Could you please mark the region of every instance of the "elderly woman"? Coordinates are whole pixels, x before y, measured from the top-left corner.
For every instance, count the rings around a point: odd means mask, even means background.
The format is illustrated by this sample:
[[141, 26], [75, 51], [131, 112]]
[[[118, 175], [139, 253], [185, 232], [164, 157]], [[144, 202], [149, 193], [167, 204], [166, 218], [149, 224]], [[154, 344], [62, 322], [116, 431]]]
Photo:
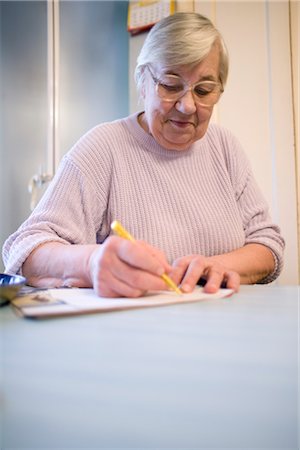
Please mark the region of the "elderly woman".
[[[149, 290], [159, 290], [167, 288], [159, 275], [165, 272], [185, 292], [191, 292], [200, 279], [205, 281], [205, 292], [214, 292], [222, 285], [238, 290], [240, 283], [269, 283], [277, 278], [282, 268], [284, 243], [277, 226], [271, 222], [266, 204], [252, 174], [249, 164], [239, 143], [230, 132], [210, 122], [214, 106], [218, 101], [225, 87], [228, 69], [228, 59], [225, 45], [221, 35], [207, 18], [195, 13], [178, 13], [160, 21], [149, 33], [139, 56], [136, 71], [136, 81], [145, 110], [120, 120], [99, 125], [86, 134], [63, 159], [56, 175], [44, 196], [30, 217], [4, 244], [3, 254], [7, 272], [23, 273], [31, 285], [39, 287], [55, 287], [68, 286], [93, 287], [98, 295], [110, 297], [122, 296], [137, 297]], [[137, 238], [134, 243], [112, 234], [110, 224], [116, 218]]]

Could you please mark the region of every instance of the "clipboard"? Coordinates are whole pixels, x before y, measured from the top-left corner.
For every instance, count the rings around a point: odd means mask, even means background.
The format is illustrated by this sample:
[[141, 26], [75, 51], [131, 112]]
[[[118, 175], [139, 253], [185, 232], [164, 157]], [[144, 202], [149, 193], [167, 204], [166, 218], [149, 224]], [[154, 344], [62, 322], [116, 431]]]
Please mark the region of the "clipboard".
[[163, 18], [169, 16], [175, 12], [175, 0], [146, 0], [142, 1], [134, 0], [130, 0], [128, 10], [128, 14], [127, 27], [129, 32], [133, 35], [149, 30], [153, 25]]
[[114, 312], [132, 309], [184, 304], [223, 298], [230, 297], [233, 293], [233, 289], [219, 289], [216, 293], [212, 294], [205, 293], [202, 287], [198, 287], [191, 293], [179, 295], [173, 291], [164, 291], [149, 293], [142, 297], [136, 298], [106, 298], [97, 296], [93, 289], [83, 288], [75, 288], [51, 289], [36, 291], [32, 293], [21, 295], [12, 300], [11, 303], [18, 315], [29, 318], [34, 318], [38, 319], [65, 316], [81, 315], [85, 314]]

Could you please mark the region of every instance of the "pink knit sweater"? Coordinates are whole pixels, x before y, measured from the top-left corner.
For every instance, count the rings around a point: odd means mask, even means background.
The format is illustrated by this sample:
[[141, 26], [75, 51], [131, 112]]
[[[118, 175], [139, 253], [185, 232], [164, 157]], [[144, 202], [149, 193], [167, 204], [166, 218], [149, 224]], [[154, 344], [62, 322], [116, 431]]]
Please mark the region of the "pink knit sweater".
[[214, 124], [210, 125], [205, 136], [183, 152], [164, 149], [140, 127], [137, 121], [137, 113], [127, 118], [99, 125], [84, 135], [63, 159], [55, 177], [36, 209], [17, 231], [8, 238], [3, 248], [3, 258], [8, 272], [19, 272], [24, 261], [34, 248], [44, 242], [57, 241], [69, 244], [85, 244], [102, 243], [110, 233], [110, 224], [116, 218], [138, 239], [142, 239], [164, 251], [170, 263], [179, 256], [191, 254], [200, 254], [208, 256], [226, 253], [250, 243], [262, 243], [273, 251], [277, 269], [264, 282], [273, 281], [279, 274], [282, 266], [284, 243], [277, 226], [271, 222], [266, 203], [254, 179], [248, 162], [240, 145], [230, 132]]

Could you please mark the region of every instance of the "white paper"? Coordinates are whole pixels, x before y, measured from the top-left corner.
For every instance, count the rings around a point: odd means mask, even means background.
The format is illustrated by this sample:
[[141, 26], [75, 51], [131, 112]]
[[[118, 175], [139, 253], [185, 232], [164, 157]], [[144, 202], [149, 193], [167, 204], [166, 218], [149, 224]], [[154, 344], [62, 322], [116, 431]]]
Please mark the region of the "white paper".
[[65, 315], [83, 314], [95, 312], [105, 312], [128, 309], [160, 306], [196, 302], [203, 300], [228, 297], [234, 292], [230, 289], [220, 289], [216, 294], [206, 294], [201, 287], [195, 289], [192, 293], [179, 295], [172, 291], [163, 291], [154, 293], [150, 293], [140, 298], [110, 298], [98, 297], [95, 293], [93, 289], [78, 288], [64, 289], [51, 289], [33, 293], [25, 296], [18, 297], [11, 302], [25, 317], [47, 317]]

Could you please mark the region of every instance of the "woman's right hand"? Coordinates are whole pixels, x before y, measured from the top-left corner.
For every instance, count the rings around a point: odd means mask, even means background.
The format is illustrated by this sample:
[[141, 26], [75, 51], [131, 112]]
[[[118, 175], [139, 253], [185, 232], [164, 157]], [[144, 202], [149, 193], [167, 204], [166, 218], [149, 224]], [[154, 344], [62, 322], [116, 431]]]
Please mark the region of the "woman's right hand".
[[103, 244], [97, 246], [91, 254], [89, 260], [89, 269], [91, 282], [97, 295], [105, 297], [138, 297], [143, 295], [150, 290], [163, 290], [167, 288], [160, 276], [164, 273], [170, 271], [171, 267], [168, 263], [163, 253], [159, 250], [142, 241], [138, 241], [132, 242], [116, 236], [109, 236]]

